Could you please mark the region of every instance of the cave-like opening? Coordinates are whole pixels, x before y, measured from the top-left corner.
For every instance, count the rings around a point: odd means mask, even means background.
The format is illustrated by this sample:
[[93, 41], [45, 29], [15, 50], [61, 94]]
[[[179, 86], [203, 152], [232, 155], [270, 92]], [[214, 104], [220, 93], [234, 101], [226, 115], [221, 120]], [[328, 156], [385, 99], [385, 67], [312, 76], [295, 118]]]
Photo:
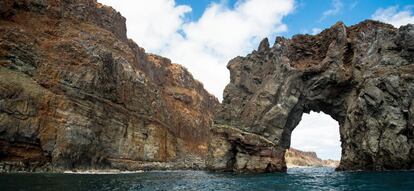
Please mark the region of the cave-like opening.
[[[316, 152], [317, 157], [326, 161], [321, 161], [323, 165], [329, 165], [333, 167], [338, 163], [334, 162], [341, 160], [341, 147], [339, 126], [338, 122], [328, 115], [322, 112], [318, 113], [312, 111], [308, 114], [304, 113], [301, 120], [297, 126], [296, 126], [291, 135], [291, 139], [290, 150], [286, 153], [285, 157], [288, 167], [297, 166], [320, 166], [318, 160], [312, 160], [313, 157], [311, 152]], [[307, 151], [302, 153], [301, 151]], [[327, 161], [329, 160], [335, 160], [333, 161]]]

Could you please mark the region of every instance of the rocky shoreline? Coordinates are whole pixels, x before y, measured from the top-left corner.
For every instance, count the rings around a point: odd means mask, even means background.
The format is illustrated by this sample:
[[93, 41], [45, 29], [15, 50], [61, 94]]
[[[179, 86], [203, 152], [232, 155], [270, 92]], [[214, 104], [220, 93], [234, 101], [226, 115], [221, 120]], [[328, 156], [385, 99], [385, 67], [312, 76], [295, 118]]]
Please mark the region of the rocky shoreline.
[[[208, 170], [204, 159], [198, 156], [193, 156], [191, 157], [187, 156], [184, 160], [172, 162], [159, 162], [137, 161], [122, 159], [108, 159], [111, 164], [106, 167], [101, 167], [93, 168], [87, 167], [76, 169], [66, 169], [57, 167], [53, 167], [49, 162], [45, 164], [19, 161], [14, 162], [10, 161], [4, 162], [0, 162], [0, 173], [30, 172], [43, 173], [63, 173], [86, 174], [130, 173], [135, 173], [158, 170], [162, 171], [175, 170]], [[335, 168], [339, 166], [339, 161], [331, 160], [323, 160], [317, 157], [317, 155], [313, 152], [306, 152], [291, 148], [286, 153], [285, 160], [288, 168], [300, 168], [323, 167], [330, 167]]]
[[4, 161], [0, 162], [0, 173], [32, 172], [33, 173], [69, 173], [71, 172], [76, 173], [89, 172], [93, 173], [118, 172], [120, 173], [125, 172], [137, 172], [159, 170], [163, 171], [170, 170], [207, 170], [205, 165], [205, 161], [199, 157], [194, 157], [190, 159], [172, 162], [156, 162], [140, 161], [136, 161], [121, 159], [110, 159], [110, 165], [106, 166], [94, 167], [86, 166], [82, 168], [63, 168], [54, 166], [50, 163], [27, 162], [19, 161]]

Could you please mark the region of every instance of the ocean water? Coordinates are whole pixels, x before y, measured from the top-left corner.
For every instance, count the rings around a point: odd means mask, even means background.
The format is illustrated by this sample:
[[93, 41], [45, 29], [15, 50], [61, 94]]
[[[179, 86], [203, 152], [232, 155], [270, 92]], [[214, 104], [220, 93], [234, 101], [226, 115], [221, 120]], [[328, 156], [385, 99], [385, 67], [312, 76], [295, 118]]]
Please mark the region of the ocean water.
[[59, 191], [74, 190], [117, 190], [121, 191], [126, 190], [163, 190], [167, 191], [174, 190], [226, 190], [230, 191], [237, 190], [252, 190], [256, 191], [267, 190], [290, 190], [294, 191], [325, 190], [381, 190], [385, 191], [396, 190], [414, 190], [414, 171], [388, 172], [336, 172], [331, 168], [290, 168], [287, 173], [277, 173], [259, 174], [253, 175], [249, 174], [215, 173], [200, 171], [160, 171], [125, 174], [68, 174], [34, 173], [0, 174], [0, 191], [39, 190], [55, 190]]

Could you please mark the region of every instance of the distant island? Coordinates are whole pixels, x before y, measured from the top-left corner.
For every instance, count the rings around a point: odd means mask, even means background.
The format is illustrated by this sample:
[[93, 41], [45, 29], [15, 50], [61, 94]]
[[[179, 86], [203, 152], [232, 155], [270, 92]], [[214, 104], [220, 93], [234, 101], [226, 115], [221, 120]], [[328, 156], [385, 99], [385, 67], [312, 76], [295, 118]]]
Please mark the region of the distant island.
[[329, 160], [323, 160], [319, 158], [315, 152], [309, 151], [303, 151], [292, 148], [288, 149], [285, 155], [285, 158], [286, 164], [288, 168], [295, 167], [331, 167], [335, 168], [339, 166], [339, 161], [337, 160], [327, 159]]

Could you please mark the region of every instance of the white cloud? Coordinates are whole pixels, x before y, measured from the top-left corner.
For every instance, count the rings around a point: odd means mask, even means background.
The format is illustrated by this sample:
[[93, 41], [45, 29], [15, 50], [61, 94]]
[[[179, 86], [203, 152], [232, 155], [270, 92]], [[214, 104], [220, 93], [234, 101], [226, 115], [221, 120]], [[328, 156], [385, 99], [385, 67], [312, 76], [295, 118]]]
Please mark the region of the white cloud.
[[372, 19], [384, 22], [389, 23], [397, 27], [411, 23], [412, 25], [414, 22], [414, 17], [413, 13], [409, 8], [399, 11], [398, 6], [392, 6], [385, 9], [381, 8], [377, 9], [375, 13], [372, 15]]
[[321, 32], [323, 30], [320, 28], [312, 28], [312, 30], [311, 34], [314, 35], [315, 35]]
[[274, 37], [276, 33], [286, 31], [287, 27], [282, 21], [283, 17], [292, 12], [294, 8], [294, 0], [238, 0], [233, 8], [229, 8], [223, 0], [219, 3], [212, 3], [197, 21], [187, 21], [185, 16], [192, 8], [188, 6], [176, 5], [174, 0], [139, 0], [135, 1], [119, 0], [99, 0], [99, 2], [112, 6], [127, 18], [128, 36], [148, 51], [168, 57], [174, 62], [181, 64], [188, 68], [191, 73], [204, 84], [206, 89], [221, 99], [223, 90], [229, 79], [229, 74], [226, 68], [226, 64], [230, 59], [239, 55], [244, 55], [256, 48], [259, 41], [266, 36]]
[[332, 5], [332, 7], [324, 12], [323, 12], [322, 16], [320, 20], [321, 21], [325, 19], [330, 16], [333, 16], [339, 14], [342, 9], [343, 5], [344, 4], [340, 1], [342, 0], [332, 0], [331, 7]]
[[184, 22], [184, 17], [186, 13], [191, 12], [191, 7], [183, 5], [176, 5], [174, 0], [150, 0], [152, 1], [144, 0], [97, 0], [101, 3], [111, 6], [118, 11], [125, 17], [127, 18], [126, 24], [127, 24], [128, 37], [131, 38], [141, 46], [150, 51], [159, 52], [161, 49], [169, 44], [171, 40], [179, 37], [178, 31], [182, 26]]
[[320, 158], [325, 159], [332, 159], [339, 160], [341, 156], [341, 152], [339, 126], [338, 122], [337, 122], [328, 115], [323, 113], [310, 112], [310, 114], [303, 114], [302, 119], [298, 125], [292, 133], [291, 142], [291, 147], [301, 150], [306, 151], [315, 151]]

